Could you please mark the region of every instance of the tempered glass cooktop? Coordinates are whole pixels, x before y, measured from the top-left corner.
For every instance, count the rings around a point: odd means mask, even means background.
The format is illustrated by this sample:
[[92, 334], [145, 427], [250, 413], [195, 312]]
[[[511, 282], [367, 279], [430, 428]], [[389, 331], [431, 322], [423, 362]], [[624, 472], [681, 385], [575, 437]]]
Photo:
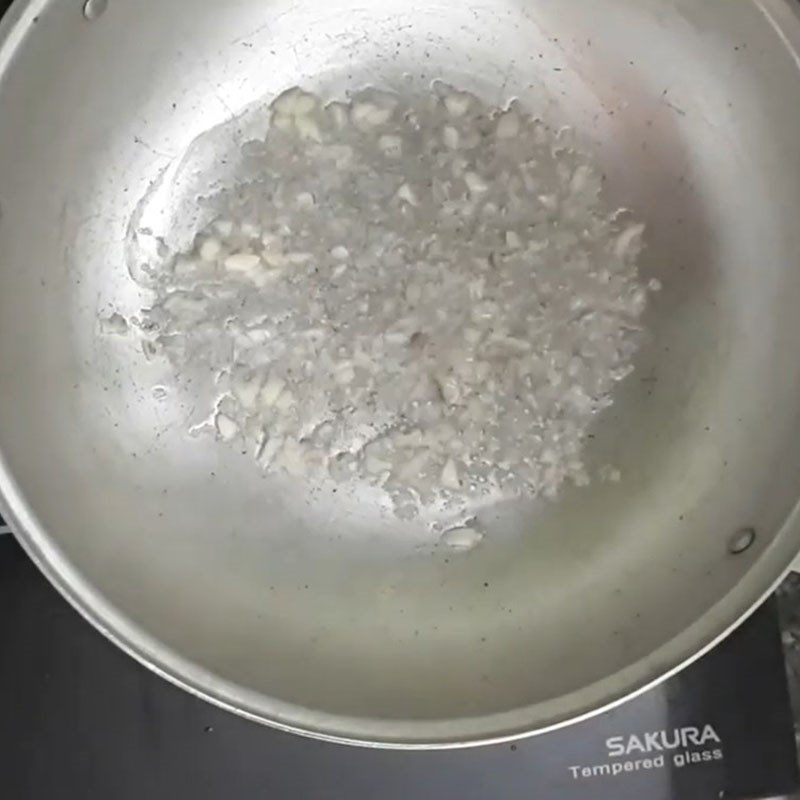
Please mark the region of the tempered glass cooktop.
[[771, 600], [721, 647], [666, 684], [602, 716], [564, 730], [511, 745], [444, 753], [385, 752], [330, 745], [272, 731], [217, 709], [168, 684], [122, 653], [85, 622], [47, 583], [10, 535], [0, 536], [0, 796], [14, 800], [94, 800], [256, 798], [275, 800], [403, 800], [429, 798], [472, 800], [625, 800], [682, 800], [789, 795], [797, 786], [795, 743], [775, 601]]

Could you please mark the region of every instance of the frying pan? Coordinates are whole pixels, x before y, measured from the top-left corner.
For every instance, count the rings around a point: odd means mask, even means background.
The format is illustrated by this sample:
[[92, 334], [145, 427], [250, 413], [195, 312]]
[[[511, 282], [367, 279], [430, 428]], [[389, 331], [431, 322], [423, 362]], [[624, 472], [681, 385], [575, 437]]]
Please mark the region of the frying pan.
[[[166, 678], [223, 707], [283, 729], [345, 742], [412, 748], [458, 746], [507, 740], [577, 721], [645, 689], [714, 645], [770, 591], [800, 548], [800, 355], [800, 6], [793, 0], [488, 0], [89, 0], [16, 0], [0, 25], [0, 507], [33, 559], [74, 606], [119, 646]], [[606, 174], [607, 198], [648, 223], [641, 275], [665, 286], [647, 311], [645, 343], [611, 410], [599, 418], [585, 454], [591, 466], [617, 465], [622, 482], [565, 490], [555, 502], [516, 500], [486, 511], [483, 544], [461, 555], [436, 546], [424, 526], [385, 517], [372, 496], [309, 498], [302, 481], [266, 476], [233, 447], [185, 433], [186, 397], [153, 395], [152, 386], [174, 386], [169, 364], [145, 357], [135, 337], [99, 336], [98, 317], [115, 310], [131, 319], [152, 299], [129, 275], [128, 233], [142, 198], [157, 187], [161, 198], [147, 228], [164, 236], [209, 184], [224, 179], [228, 155], [265, 126], [265, 105], [295, 84], [332, 97], [367, 85], [424, 88], [437, 78], [498, 103], [513, 97], [551, 125], [569, 125]]]

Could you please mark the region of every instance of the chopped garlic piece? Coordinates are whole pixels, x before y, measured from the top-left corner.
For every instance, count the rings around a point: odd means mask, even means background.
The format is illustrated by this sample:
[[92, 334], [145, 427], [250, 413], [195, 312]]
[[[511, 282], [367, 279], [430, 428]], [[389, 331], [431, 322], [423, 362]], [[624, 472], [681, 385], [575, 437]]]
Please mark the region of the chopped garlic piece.
[[[242, 182], [203, 198], [201, 214], [212, 208], [216, 218], [178, 253], [162, 243], [163, 268], [149, 263], [147, 289], [155, 294], [152, 306], [140, 311], [145, 357], [171, 367], [177, 393], [198, 406], [190, 428], [251, 451], [267, 473], [285, 472], [310, 488], [329, 479], [388, 495], [398, 516], [410, 519], [428, 509], [452, 513], [440, 544], [466, 552], [481, 543], [482, 532], [464, 522], [480, 506], [519, 496], [552, 498], [565, 483], [583, 487], [591, 477], [582, 460], [587, 432], [611, 402], [615, 385], [631, 372], [639, 324], [659, 280], [638, 281], [636, 265], [645, 229], [633, 220], [621, 229], [614, 209], [603, 204], [600, 174], [581, 154], [527, 114], [519, 103], [494, 108], [476, 96], [438, 84], [429, 93], [398, 95], [367, 88], [350, 101], [329, 103], [296, 87], [275, 100], [266, 137], [242, 144]], [[598, 477], [613, 482], [619, 471], [599, 469]], [[191, 220], [178, 220], [180, 232], [191, 230]]]
[[441, 482], [444, 487], [449, 489], [456, 490], [460, 489], [461, 484], [458, 475], [458, 470], [456, 465], [452, 458], [447, 460], [441, 474]]
[[489, 185], [476, 172], [470, 171], [465, 173], [464, 179], [470, 192], [473, 194], [483, 194], [489, 190]]
[[460, 145], [460, 135], [457, 129], [452, 126], [446, 126], [443, 131], [443, 141], [448, 148], [452, 150], [457, 150]]
[[366, 131], [383, 125], [388, 122], [392, 115], [392, 109], [388, 108], [382, 108], [375, 104], [370, 102], [359, 102], [354, 105], [351, 112], [351, 119], [354, 125], [362, 131]]
[[395, 159], [401, 157], [403, 153], [403, 143], [402, 138], [396, 135], [384, 135], [380, 137], [378, 144], [380, 149], [387, 157]]
[[225, 441], [231, 441], [239, 434], [239, 427], [235, 420], [223, 413], [217, 413], [215, 420], [215, 427], [221, 439]]
[[298, 116], [295, 120], [295, 126], [302, 139], [313, 141], [318, 143], [322, 142], [322, 135], [319, 127], [316, 121], [309, 116]]
[[397, 197], [402, 200], [413, 206], [419, 206], [419, 201], [416, 194], [412, 188], [406, 183], [401, 186], [397, 193]]
[[636, 224], [628, 227], [618, 238], [614, 248], [615, 254], [621, 258], [625, 257], [638, 247], [645, 229], [644, 224]]
[[124, 336], [128, 333], [129, 327], [127, 320], [121, 315], [115, 312], [109, 316], [100, 320], [100, 329], [101, 333], [108, 335]]
[[261, 264], [261, 260], [258, 255], [245, 253], [237, 253], [226, 258], [224, 264], [225, 267], [228, 271], [236, 273], [249, 274], [260, 268]]
[[224, 239], [225, 238], [229, 238], [234, 232], [235, 228], [235, 224], [232, 220], [226, 219], [220, 219], [214, 222], [214, 228], [217, 234]]
[[279, 113], [291, 117], [303, 116], [311, 113], [317, 107], [317, 98], [313, 95], [298, 88], [294, 88], [285, 92], [276, 99], [273, 104], [274, 110]]
[[271, 376], [268, 380], [261, 391], [260, 397], [262, 405], [268, 408], [274, 406], [286, 386], [286, 381], [278, 376]]
[[444, 102], [446, 108], [450, 115], [456, 118], [461, 118], [466, 114], [470, 107], [472, 101], [470, 96], [466, 93], [462, 92], [452, 92], [445, 97]]
[[207, 262], [212, 262], [218, 259], [222, 251], [222, 243], [217, 239], [212, 237], [205, 240], [200, 247], [199, 254], [202, 259]]
[[473, 549], [481, 543], [484, 537], [482, 533], [472, 528], [464, 527], [449, 530], [444, 533], [441, 538], [441, 542], [447, 547], [457, 550], [468, 551]]

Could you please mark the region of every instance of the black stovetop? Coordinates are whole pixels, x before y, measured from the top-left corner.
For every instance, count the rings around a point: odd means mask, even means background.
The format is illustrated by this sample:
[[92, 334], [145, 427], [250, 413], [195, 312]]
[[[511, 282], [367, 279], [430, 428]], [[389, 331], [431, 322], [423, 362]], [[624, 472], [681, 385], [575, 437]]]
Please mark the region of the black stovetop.
[[311, 741], [272, 731], [215, 708], [166, 683], [115, 648], [81, 618], [42, 577], [11, 536], [0, 537], [0, 797], [12, 800], [101, 800], [259, 798], [274, 800], [452, 800], [606, 800], [684, 800], [788, 795], [797, 785], [795, 746], [775, 600], [771, 600], [719, 648], [667, 683], [594, 720], [517, 744], [446, 753], [404, 753], [350, 748]]

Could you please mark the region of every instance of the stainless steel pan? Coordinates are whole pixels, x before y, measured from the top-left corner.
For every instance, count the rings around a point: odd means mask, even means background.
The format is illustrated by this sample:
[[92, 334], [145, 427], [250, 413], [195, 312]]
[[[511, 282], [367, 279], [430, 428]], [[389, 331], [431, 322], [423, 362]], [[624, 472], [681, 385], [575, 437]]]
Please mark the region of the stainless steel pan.
[[[68, 599], [115, 642], [165, 677], [216, 703], [275, 726], [338, 740], [405, 747], [463, 745], [518, 737], [585, 717], [657, 681], [715, 643], [775, 584], [800, 545], [800, 146], [800, 5], [791, 0], [111, 0], [82, 7], [81, 0], [17, 0], [0, 26], [0, 503], [26, 549]], [[185, 433], [181, 403], [154, 399], [151, 386], [171, 381], [167, 364], [146, 361], [133, 339], [98, 337], [97, 315], [110, 308], [134, 315], [149, 298], [126, 271], [124, 243], [131, 215], [152, 182], [203, 133], [247, 113], [201, 142], [201, 178], [213, 177], [257, 113], [248, 110], [293, 84], [331, 93], [368, 84], [396, 85], [406, 72], [421, 86], [438, 77], [498, 100], [516, 95], [551, 122], [571, 124], [604, 167], [612, 200], [636, 209], [649, 225], [645, 272], [665, 285], [648, 316], [649, 339], [612, 412], [599, 421], [588, 453], [592, 463], [619, 465], [623, 482], [567, 492], [554, 504], [517, 503], [501, 509], [482, 547], [459, 557], [420, 546], [426, 534], [409, 523], [390, 525], [367, 502], [305, 504], [302, 486], [262, 478], [249, 457]], [[194, 199], [178, 186], [165, 200], [164, 214]]]

